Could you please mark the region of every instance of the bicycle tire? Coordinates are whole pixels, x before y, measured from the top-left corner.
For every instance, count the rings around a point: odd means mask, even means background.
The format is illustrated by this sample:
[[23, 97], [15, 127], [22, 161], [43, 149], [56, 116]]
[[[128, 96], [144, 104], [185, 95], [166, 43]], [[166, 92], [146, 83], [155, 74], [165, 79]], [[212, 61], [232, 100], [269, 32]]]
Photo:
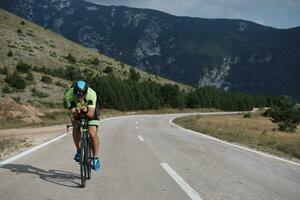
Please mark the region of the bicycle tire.
[[87, 138], [87, 142], [86, 149], [87, 155], [86, 153], [87, 157], [86, 161], [87, 171], [87, 179], [91, 179], [91, 169], [92, 165], [91, 167], [92, 163], [91, 148], [91, 143], [90, 138]]
[[81, 181], [82, 187], [83, 189], [86, 185], [86, 173], [87, 169], [86, 168], [86, 164], [85, 159], [86, 161], [85, 147], [86, 145], [84, 140], [81, 140], [81, 144], [80, 159], [80, 169]]

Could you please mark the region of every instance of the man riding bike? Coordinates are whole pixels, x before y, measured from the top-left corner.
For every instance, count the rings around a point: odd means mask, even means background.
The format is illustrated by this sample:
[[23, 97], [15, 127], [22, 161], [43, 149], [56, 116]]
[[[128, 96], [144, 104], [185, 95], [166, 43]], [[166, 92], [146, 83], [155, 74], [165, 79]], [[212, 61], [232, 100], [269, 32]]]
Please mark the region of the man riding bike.
[[88, 119], [88, 132], [91, 139], [91, 145], [93, 154], [92, 167], [95, 171], [100, 171], [100, 162], [98, 158], [99, 144], [99, 138], [97, 134], [99, 123], [99, 117], [98, 119], [99, 111], [99, 104], [97, 100], [97, 95], [95, 91], [89, 87], [85, 81], [79, 79], [74, 85], [74, 86], [67, 90], [65, 94], [65, 98], [68, 108], [71, 113], [71, 120], [73, 128], [73, 138], [77, 151], [74, 157], [75, 162], [80, 162], [80, 140], [81, 138], [79, 124], [79, 120], [80, 113], [85, 112]]

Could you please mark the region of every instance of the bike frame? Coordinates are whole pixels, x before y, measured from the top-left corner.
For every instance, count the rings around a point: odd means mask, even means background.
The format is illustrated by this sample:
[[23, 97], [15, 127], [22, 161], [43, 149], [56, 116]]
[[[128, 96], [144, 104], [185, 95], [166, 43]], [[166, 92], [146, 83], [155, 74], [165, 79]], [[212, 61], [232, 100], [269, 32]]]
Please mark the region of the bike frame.
[[[81, 133], [80, 148], [81, 152], [80, 153], [80, 163], [79, 161], [80, 167], [80, 171], [82, 187], [84, 188], [86, 185], [86, 179], [90, 179], [91, 177], [91, 163], [92, 159], [91, 154], [91, 143], [88, 132], [88, 120], [86, 114], [87, 113], [80, 113], [79, 123], [80, 133]], [[67, 125], [67, 131], [71, 126], [73, 125]]]

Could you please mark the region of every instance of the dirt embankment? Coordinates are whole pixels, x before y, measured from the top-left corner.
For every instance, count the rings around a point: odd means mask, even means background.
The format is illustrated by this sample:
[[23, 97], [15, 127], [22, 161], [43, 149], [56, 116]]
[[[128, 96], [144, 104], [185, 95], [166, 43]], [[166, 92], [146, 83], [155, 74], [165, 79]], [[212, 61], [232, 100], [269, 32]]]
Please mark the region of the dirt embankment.
[[0, 104], [0, 119], [2, 120], [11, 119], [15, 119], [17, 118], [29, 123], [36, 122], [41, 122], [41, 116], [43, 116], [45, 115], [37, 110], [37, 109], [30, 105], [21, 105], [15, 102], [13, 99], [9, 98], [5, 98]]
[[[23, 151], [32, 145], [36, 145], [43, 142], [53, 138], [67, 131], [64, 125], [59, 126], [44, 127], [32, 128], [28, 128], [8, 129], [0, 130], [0, 160], [4, 160], [8, 157]], [[0, 120], [6, 121], [18, 119], [23, 121], [27, 123], [38, 123], [42, 121], [41, 117], [45, 115], [32, 106], [30, 105], [21, 105], [16, 102], [11, 98], [7, 98], [0, 102]]]

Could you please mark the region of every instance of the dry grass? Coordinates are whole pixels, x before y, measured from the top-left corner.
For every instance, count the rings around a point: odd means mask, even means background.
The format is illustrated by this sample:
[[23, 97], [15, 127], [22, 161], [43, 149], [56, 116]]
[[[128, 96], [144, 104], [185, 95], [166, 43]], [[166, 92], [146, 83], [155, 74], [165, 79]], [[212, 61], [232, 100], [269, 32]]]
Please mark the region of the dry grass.
[[8, 139], [4, 140], [0, 140], [0, 160], [4, 157], [8, 155], [12, 152], [22, 150], [20, 149], [26, 148], [30, 146], [31, 146], [30, 142], [29, 142], [25, 139]]
[[[21, 119], [17, 118], [16, 119], [12, 119], [0, 120], [0, 129], [16, 128], [27, 127], [38, 127], [55, 125], [64, 124], [70, 123], [69, 112], [61, 107], [60, 105], [56, 105], [52, 106], [54, 108], [44, 107], [47, 105], [42, 105], [39, 110], [46, 115], [41, 117], [42, 122], [34, 123], [27, 123]], [[103, 119], [111, 117], [124, 116], [128, 115], [149, 114], [165, 114], [180, 113], [203, 112], [208, 112], [219, 111], [215, 109], [180, 109], [164, 108], [166, 109], [152, 110], [129, 111], [121, 111], [110, 109], [102, 109], [100, 113], [101, 114], [100, 118]]]
[[241, 115], [236, 115], [232, 116], [192, 116], [180, 118], [175, 120], [174, 122], [186, 128], [190, 129], [219, 138], [225, 140], [238, 143], [261, 150], [281, 156], [300, 158], [300, 128], [297, 129], [296, 133], [289, 133], [281, 132], [276, 130], [276, 125], [271, 122], [268, 118], [262, 117], [259, 115], [254, 115], [250, 118], [245, 118]]

